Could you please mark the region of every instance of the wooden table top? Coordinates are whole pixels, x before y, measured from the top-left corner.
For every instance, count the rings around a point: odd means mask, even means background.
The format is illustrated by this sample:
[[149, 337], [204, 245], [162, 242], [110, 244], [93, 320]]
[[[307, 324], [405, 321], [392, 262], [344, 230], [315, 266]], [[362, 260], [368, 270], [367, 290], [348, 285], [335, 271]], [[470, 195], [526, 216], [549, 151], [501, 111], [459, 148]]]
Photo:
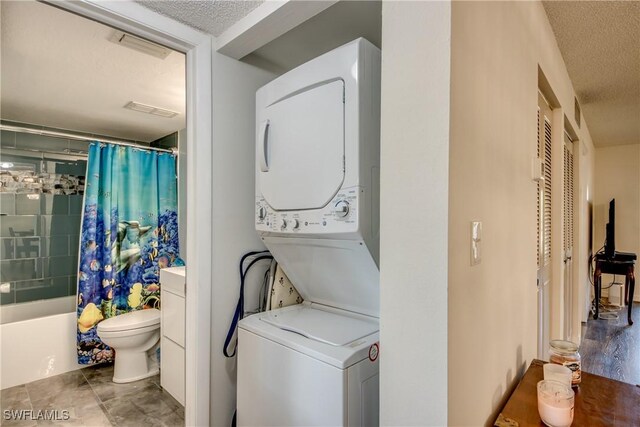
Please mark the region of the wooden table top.
[[[587, 373], [583, 371], [581, 384], [578, 388], [574, 388], [575, 393], [574, 420], [572, 426], [640, 426], [640, 387], [600, 376]], [[512, 426], [544, 426], [539, 416], [537, 406], [537, 383], [543, 379], [543, 366], [545, 362], [538, 360], [533, 360], [530, 366], [498, 417], [495, 423], [497, 427]]]

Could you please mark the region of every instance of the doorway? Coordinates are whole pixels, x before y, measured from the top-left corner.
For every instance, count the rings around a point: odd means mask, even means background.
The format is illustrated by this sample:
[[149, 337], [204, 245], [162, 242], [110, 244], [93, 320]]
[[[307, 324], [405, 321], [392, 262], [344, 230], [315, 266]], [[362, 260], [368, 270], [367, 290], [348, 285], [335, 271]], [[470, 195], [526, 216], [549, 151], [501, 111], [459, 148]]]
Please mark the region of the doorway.
[[211, 37], [149, 11], [134, 3], [124, 2], [111, 2], [107, 3], [55, 1], [52, 5], [186, 54], [186, 73], [187, 87], [186, 102], [189, 113], [186, 124], [188, 149], [186, 155], [188, 167], [187, 188], [189, 203], [187, 227], [187, 249], [190, 263], [187, 302], [192, 308], [187, 314], [187, 323], [194, 326], [186, 330], [187, 365], [186, 392], [186, 422], [190, 425], [207, 425], [209, 401], [209, 342], [210, 330], [208, 309], [210, 305], [211, 259], [211, 239], [200, 237], [212, 234], [208, 221], [211, 211], [211, 54]]

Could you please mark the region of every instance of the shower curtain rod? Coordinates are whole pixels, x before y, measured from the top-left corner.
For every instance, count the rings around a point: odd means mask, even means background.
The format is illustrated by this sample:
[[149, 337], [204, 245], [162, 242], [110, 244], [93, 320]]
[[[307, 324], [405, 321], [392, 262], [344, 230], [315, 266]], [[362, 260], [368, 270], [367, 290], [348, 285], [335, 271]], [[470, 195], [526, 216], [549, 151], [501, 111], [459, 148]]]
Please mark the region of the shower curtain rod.
[[85, 136], [66, 132], [62, 132], [39, 129], [2, 124], [0, 124], [0, 130], [6, 130], [16, 132], [26, 133], [59, 138], [63, 138], [86, 141], [94, 141], [124, 146], [128, 146], [144, 150], [156, 151], [161, 152], [165, 152], [173, 154], [177, 154], [177, 150], [174, 148], [170, 149], [154, 148], [123, 141], [107, 138], [101, 138]]

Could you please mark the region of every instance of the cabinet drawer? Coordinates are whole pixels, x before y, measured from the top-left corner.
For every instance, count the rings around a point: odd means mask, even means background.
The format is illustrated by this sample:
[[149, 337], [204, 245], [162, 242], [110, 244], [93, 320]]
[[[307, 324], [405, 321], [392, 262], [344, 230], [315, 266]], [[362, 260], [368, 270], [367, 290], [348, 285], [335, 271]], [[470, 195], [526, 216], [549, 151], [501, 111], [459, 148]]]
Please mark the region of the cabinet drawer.
[[184, 406], [185, 404], [185, 350], [181, 347], [164, 336], [161, 341], [161, 370], [160, 374], [161, 380], [161, 386], [179, 402]]
[[164, 291], [161, 296], [162, 306], [161, 305], [162, 329], [163, 336], [167, 337], [179, 345], [184, 348], [185, 344], [185, 298], [176, 295], [170, 292]]

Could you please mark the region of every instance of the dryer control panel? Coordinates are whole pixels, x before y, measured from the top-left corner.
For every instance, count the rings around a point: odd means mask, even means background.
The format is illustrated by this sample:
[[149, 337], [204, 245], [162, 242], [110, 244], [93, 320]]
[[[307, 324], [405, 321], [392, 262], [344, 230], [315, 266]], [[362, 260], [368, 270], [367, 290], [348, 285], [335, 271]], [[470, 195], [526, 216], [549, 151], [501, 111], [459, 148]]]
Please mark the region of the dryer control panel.
[[342, 188], [327, 205], [321, 209], [286, 211], [277, 211], [271, 208], [263, 197], [256, 197], [256, 211], [255, 216], [256, 230], [261, 234], [329, 234], [354, 232], [358, 230], [358, 218], [362, 189], [358, 187]]

